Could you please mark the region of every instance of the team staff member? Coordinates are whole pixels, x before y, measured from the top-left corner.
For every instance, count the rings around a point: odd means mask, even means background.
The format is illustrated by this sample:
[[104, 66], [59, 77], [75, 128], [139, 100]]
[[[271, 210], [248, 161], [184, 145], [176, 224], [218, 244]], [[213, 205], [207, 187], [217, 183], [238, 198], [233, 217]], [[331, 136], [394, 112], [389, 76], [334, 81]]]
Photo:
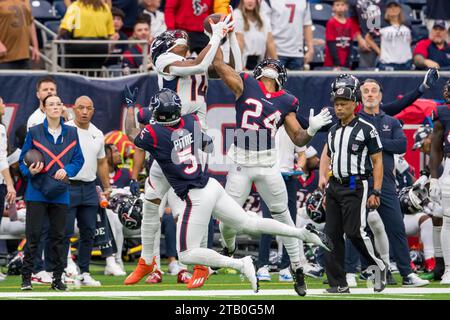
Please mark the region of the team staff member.
[[[325, 254], [326, 271], [330, 286], [327, 290], [328, 293], [349, 293], [344, 267], [345, 246], [344, 233], [371, 266], [377, 266], [380, 276], [375, 282], [374, 291], [379, 292], [385, 288], [387, 267], [382, 260], [376, 257], [373, 244], [364, 230], [367, 224], [367, 218], [366, 205], [370, 209], [376, 209], [380, 204], [381, 187], [383, 178], [382, 147], [377, 131], [371, 124], [354, 114], [357, 102], [356, 91], [353, 87], [346, 86], [338, 88], [332, 92], [332, 100], [334, 100], [334, 109], [339, 122], [330, 129], [325, 147], [326, 156], [321, 167], [320, 177], [327, 176], [326, 168], [332, 165], [332, 176], [326, 191], [326, 219], [325, 232], [332, 240], [335, 245], [334, 252]], [[373, 175], [373, 189], [369, 195], [368, 179]], [[319, 187], [324, 188], [323, 179]]]
[[[67, 287], [61, 280], [67, 255], [63, 245], [65, 230], [66, 219], [70, 197], [68, 183], [61, 182], [68, 177], [74, 177], [80, 170], [84, 163], [84, 158], [81, 150], [77, 132], [74, 128], [66, 125], [61, 117], [63, 108], [63, 104], [58, 96], [50, 95], [44, 99], [43, 103], [46, 116], [44, 123], [33, 127], [28, 131], [19, 160], [21, 173], [28, 181], [25, 197], [27, 209], [26, 216], [26, 236], [27, 242], [22, 270], [22, 290], [32, 290], [31, 277], [34, 257], [41, 235], [43, 219], [47, 215], [50, 223], [51, 260], [54, 263], [52, 289], [66, 291]], [[33, 163], [28, 168], [24, 162], [24, 157], [31, 148], [37, 149], [43, 154], [44, 162]]]
[[88, 96], [81, 96], [76, 99], [74, 109], [75, 119], [67, 122], [67, 125], [76, 127], [78, 134], [81, 148], [85, 158], [84, 164], [78, 174], [70, 179], [70, 205], [67, 217], [66, 232], [66, 238], [64, 244], [64, 249], [67, 254], [70, 244], [70, 239], [74, 234], [74, 226], [76, 217], [80, 233], [80, 238], [78, 252], [78, 265], [80, 269], [80, 281], [81, 285], [95, 286], [101, 286], [100, 282], [93, 279], [89, 272], [89, 268], [91, 253], [93, 246], [99, 202], [99, 200], [96, 190], [96, 176], [98, 175], [104, 187], [104, 193], [107, 198], [111, 191], [109, 179], [109, 169], [104, 147], [104, 135], [97, 127], [90, 122], [94, 113], [94, 103]]

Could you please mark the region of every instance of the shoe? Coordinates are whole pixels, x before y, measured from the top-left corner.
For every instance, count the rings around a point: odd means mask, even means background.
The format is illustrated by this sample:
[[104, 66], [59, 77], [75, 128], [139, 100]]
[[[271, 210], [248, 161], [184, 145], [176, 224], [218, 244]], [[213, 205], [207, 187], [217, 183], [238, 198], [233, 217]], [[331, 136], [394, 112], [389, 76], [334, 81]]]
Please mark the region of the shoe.
[[67, 260], [67, 266], [64, 270], [66, 274], [70, 277], [75, 277], [79, 275], [80, 274], [80, 270], [78, 266], [72, 259], [73, 258], [68, 257]]
[[[192, 274], [190, 273], [185, 269], [181, 269], [177, 275], [177, 283], [188, 284], [191, 278], [192, 278]], [[209, 269], [208, 271], [208, 277], [209, 275]]]
[[324, 293], [337, 294], [346, 294], [350, 293], [349, 287], [347, 286], [342, 287], [338, 286], [337, 287], [333, 287], [327, 288], [324, 292]]
[[51, 284], [53, 280], [49, 273], [45, 271], [41, 271], [35, 274], [32, 274], [31, 281], [34, 284]]
[[52, 290], [59, 291], [67, 291], [68, 289], [67, 287], [61, 279], [55, 279], [52, 281], [51, 288]]
[[279, 282], [291, 282], [293, 281], [293, 277], [292, 275], [289, 267], [282, 269], [279, 271]]
[[389, 269], [393, 275], [394, 274], [399, 273], [399, 271], [396, 263], [395, 262], [391, 262], [390, 265]]
[[259, 282], [257, 277], [256, 276], [256, 271], [253, 262], [253, 260], [251, 256], [247, 256], [241, 259], [239, 259], [243, 262], [243, 266], [241, 270], [240, 270], [242, 274], [244, 274], [249, 281], [250, 281], [252, 289], [256, 294], [259, 290]]
[[303, 266], [303, 271], [305, 275], [310, 277], [316, 279], [323, 277], [324, 271], [324, 270], [321, 266], [308, 263]]
[[157, 283], [161, 283], [162, 281], [162, 272], [161, 274], [160, 270], [157, 269], [149, 275], [145, 281], [145, 283], [152, 284]]
[[259, 281], [263, 281], [270, 282], [271, 280], [271, 278], [268, 267], [267, 265], [264, 266], [259, 268], [257, 272], [257, 277]]
[[303, 269], [300, 267], [295, 270], [295, 271], [291, 269], [292, 276], [294, 281], [294, 288], [298, 295], [303, 296], [307, 295], [306, 294], [307, 287], [305, 282], [304, 277]]
[[139, 281], [147, 275], [153, 272], [156, 268], [157, 263], [156, 262], [156, 257], [154, 256], [150, 265], [146, 264], [144, 259], [142, 257], [140, 258], [135, 270], [125, 279], [124, 284], [126, 285], [130, 285], [138, 283]]
[[348, 287], [352, 288], [356, 288], [357, 287], [356, 274], [352, 273], [347, 273], [346, 276], [346, 280]]
[[435, 261], [434, 276], [433, 280], [438, 281], [440, 281], [442, 278], [444, 274], [445, 270], [445, 266], [444, 262], [443, 257], [435, 257]]
[[63, 273], [62, 276], [62, 281], [66, 284], [74, 284], [77, 280], [77, 278], [78, 276], [74, 278], [73, 277], [69, 277], [66, 273]]
[[331, 239], [324, 233], [318, 230], [310, 223], [303, 228], [304, 231], [307, 231], [302, 234], [304, 235], [302, 240], [305, 242], [313, 243], [322, 247], [326, 250], [328, 251], [332, 251], [333, 249], [333, 245]]
[[80, 281], [80, 285], [85, 286], [92, 286], [96, 287], [101, 286], [101, 285], [100, 281], [94, 280], [90, 274], [91, 273], [84, 272], [86, 273], [82, 273], [78, 278]]
[[425, 268], [424, 272], [429, 273], [434, 271], [436, 265], [436, 261], [434, 257], [431, 258], [427, 259], [426, 259], [424, 263]]
[[187, 284], [187, 288], [189, 289], [193, 289], [197, 288], [202, 287], [208, 278], [209, 276], [209, 268], [200, 265], [196, 265], [195, 267], [194, 265], [194, 271], [192, 275]]
[[181, 270], [180, 266], [179, 265], [178, 261], [174, 260], [175, 261], [170, 262], [168, 266], [168, 274], [173, 276], [178, 275], [178, 274]]
[[393, 276], [391, 271], [389, 270], [388, 269], [387, 276], [387, 285], [393, 285], [391, 286], [397, 285], [397, 283]]
[[8, 276], [0, 272], [0, 282], [6, 280], [7, 277]]
[[381, 278], [377, 279], [376, 275], [374, 281], [375, 282], [374, 285], [373, 290], [374, 288], [374, 292], [381, 292], [386, 288], [387, 282], [387, 277], [388, 267], [386, 264], [384, 270], [380, 270], [380, 277]]
[[123, 271], [119, 264], [115, 263], [112, 263], [114, 264], [106, 265], [104, 272], [105, 275], [118, 276], [125, 276], [126, 274], [127, 273]]
[[443, 276], [442, 275], [442, 280], [440, 282], [441, 285], [449, 285], [450, 283], [450, 270], [446, 270]]
[[406, 277], [404, 277], [402, 282], [402, 286], [409, 287], [418, 287], [425, 286], [429, 284], [429, 282], [430, 281], [419, 278], [415, 273], [411, 273]]
[[124, 264], [122, 259], [117, 259], [116, 257], [116, 262], [125, 273], [125, 269]]
[[29, 277], [22, 277], [22, 281], [21, 288], [22, 291], [28, 291], [33, 289], [32, 284], [31, 278]]

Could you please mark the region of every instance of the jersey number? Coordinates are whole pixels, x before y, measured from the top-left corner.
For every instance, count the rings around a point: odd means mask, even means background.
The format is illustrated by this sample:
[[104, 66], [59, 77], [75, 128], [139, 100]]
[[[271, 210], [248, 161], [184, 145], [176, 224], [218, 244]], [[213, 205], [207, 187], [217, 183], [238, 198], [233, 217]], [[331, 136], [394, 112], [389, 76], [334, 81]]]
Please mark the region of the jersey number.
[[185, 164], [190, 164], [183, 171], [187, 174], [192, 174], [196, 172], [198, 167], [198, 163], [197, 160], [191, 151], [191, 146], [189, 146], [189, 147], [177, 153], [179, 160], [179, 162]]
[[201, 81], [197, 89], [197, 80], [195, 75], [192, 75], [191, 78], [191, 101], [196, 101], [197, 97], [198, 94], [198, 96], [202, 96], [204, 97], [206, 93], [206, 77], [203, 75], [201, 75]]
[[[246, 110], [243, 114], [241, 127], [246, 129], [253, 130], [257, 130], [261, 127], [256, 123], [250, 123], [248, 118], [251, 117], [257, 118], [262, 115], [263, 107], [262, 103], [260, 101], [250, 98], [245, 101], [246, 105], [251, 105], [255, 106], [255, 110]], [[277, 124], [281, 116], [281, 112], [277, 110], [273, 113], [265, 118], [263, 121], [265, 128], [271, 130], [271, 136], [274, 137], [276, 133], [277, 129]]]
[[285, 4], [285, 6], [289, 9], [290, 9], [289, 23], [292, 23], [294, 19], [295, 11], [296, 4]]

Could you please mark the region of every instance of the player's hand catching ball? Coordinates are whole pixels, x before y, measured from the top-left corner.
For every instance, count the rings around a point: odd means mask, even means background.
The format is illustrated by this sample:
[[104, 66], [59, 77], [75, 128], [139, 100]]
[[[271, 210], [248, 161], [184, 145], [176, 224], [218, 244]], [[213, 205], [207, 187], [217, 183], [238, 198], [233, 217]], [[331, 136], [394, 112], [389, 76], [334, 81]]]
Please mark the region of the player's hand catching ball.
[[232, 20], [231, 16], [230, 14], [225, 17], [222, 17], [221, 21], [220, 21], [216, 23], [211, 19], [209, 21], [211, 26], [212, 32], [212, 37], [217, 36], [222, 40], [227, 34], [229, 29], [230, 30], [234, 25], [234, 21], [229, 21]]

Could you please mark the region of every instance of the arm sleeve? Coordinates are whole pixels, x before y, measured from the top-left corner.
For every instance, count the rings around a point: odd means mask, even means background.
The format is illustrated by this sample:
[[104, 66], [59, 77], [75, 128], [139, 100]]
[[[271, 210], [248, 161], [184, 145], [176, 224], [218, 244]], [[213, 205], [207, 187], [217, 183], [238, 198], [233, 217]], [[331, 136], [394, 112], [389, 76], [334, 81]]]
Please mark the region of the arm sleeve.
[[379, 107], [387, 114], [391, 116], [394, 116], [399, 113], [404, 109], [413, 104], [416, 100], [422, 96], [422, 94], [419, 89], [419, 87], [416, 89], [406, 94], [400, 99], [384, 104], [383, 104]]
[[337, 51], [336, 41], [327, 41], [327, 45], [329, 49], [330, 54], [333, 61], [334, 66], [340, 66], [341, 64], [339, 60], [338, 54]]
[[21, 152], [19, 159], [19, 165], [20, 171], [22, 175], [23, 176], [27, 178], [31, 177], [31, 174], [28, 168], [24, 163], [24, 158], [26, 154], [32, 147], [32, 136], [29, 130], [26, 136], [25, 141], [22, 147]]
[[76, 176], [81, 169], [84, 163], [84, 157], [81, 149], [80, 144], [78, 137], [78, 133], [77, 136], [77, 143], [75, 147], [74, 153], [72, 157], [71, 161], [69, 164], [65, 165], [64, 169], [69, 177], [73, 177]]
[[395, 121], [392, 121], [392, 139], [388, 138], [381, 138], [381, 142], [383, 146], [383, 151], [388, 152], [394, 154], [401, 154], [406, 152], [407, 148], [407, 140], [402, 128], [401, 127], [399, 122], [395, 118]]
[[6, 130], [4, 126], [0, 124], [0, 172], [4, 170], [4, 169], [8, 169], [9, 167], [7, 159], [7, 139]]
[[178, 0], [167, 0], [165, 6], [164, 17], [167, 28], [167, 30], [174, 30], [175, 28], [175, 9], [177, 6], [177, 4]]
[[371, 127], [371, 128], [367, 130], [366, 145], [367, 143], [368, 151], [369, 155], [371, 155], [379, 152], [383, 150], [379, 135], [377, 131], [374, 127]]

